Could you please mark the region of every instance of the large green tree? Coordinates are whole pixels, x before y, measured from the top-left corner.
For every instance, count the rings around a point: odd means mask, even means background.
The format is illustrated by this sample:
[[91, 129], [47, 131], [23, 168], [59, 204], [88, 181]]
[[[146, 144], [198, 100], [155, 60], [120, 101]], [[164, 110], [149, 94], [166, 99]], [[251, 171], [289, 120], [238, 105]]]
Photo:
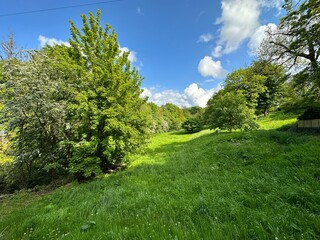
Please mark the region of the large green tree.
[[142, 78], [136, 69], [132, 67], [128, 57], [129, 53], [121, 53], [116, 32], [107, 24], [104, 28], [100, 24], [100, 10], [95, 17], [91, 12], [88, 17], [85, 15], [81, 15], [83, 24], [81, 31], [70, 20], [72, 38], [69, 40], [70, 44], [70, 58], [76, 62], [82, 71], [82, 75], [80, 79], [75, 79], [77, 86], [73, 105], [69, 105], [69, 109], [71, 113], [77, 135], [73, 140], [73, 154], [72, 158], [71, 171], [86, 176], [94, 175], [105, 171], [126, 161], [129, 155], [141, 145], [145, 141], [146, 125], [145, 116], [139, 111], [145, 102], [141, 97], [140, 99]]
[[281, 19], [280, 23], [276, 29], [269, 28], [266, 37], [262, 43], [260, 50], [260, 57], [265, 60], [281, 64], [293, 73], [294, 77], [293, 78], [296, 83], [298, 89], [304, 88], [309, 91], [305, 98], [312, 102], [320, 99], [320, 72], [319, 67], [320, 45], [320, 0], [313, 0], [299, 1], [296, 3], [290, 0], [286, 0], [286, 4], [284, 5], [287, 11], [286, 16]]

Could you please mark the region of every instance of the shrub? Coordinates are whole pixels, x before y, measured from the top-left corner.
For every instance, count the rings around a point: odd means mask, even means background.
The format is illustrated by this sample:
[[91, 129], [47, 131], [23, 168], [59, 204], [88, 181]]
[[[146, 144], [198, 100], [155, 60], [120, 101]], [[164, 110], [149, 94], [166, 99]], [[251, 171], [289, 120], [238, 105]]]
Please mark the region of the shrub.
[[250, 130], [258, 128], [258, 124], [254, 121], [255, 119], [254, 110], [249, 108], [245, 97], [241, 92], [229, 92], [225, 93], [223, 91], [219, 92], [208, 101], [208, 107], [205, 113], [206, 120], [211, 130], [212, 129], [217, 129], [232, 131], [233, 129], [237, 129]]
[[203, 124], [201, 120], [196, 118], [192, 118], [187, 120], [182, 124], [182, 128], [188, 132], [191, 133], [193, 133], [201, 131], [203, 127]]

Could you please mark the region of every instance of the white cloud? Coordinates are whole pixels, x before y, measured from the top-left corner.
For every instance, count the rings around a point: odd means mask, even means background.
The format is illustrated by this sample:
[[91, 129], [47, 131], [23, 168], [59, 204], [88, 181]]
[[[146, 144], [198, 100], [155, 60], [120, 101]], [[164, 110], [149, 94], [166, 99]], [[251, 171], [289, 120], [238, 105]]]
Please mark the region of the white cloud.
[[195, 106], [206, 107], [206, 105], [209, 99], [210, 99], [214, 92], [218, 91], [219, 89], [216, 88], [214, 89], [207, 90], [207, 91], [201, 88], [199, 88], [197, 84], [194, 83], [190, 85], [184, 90], [185, 97], [186, 96], [188, 101], [190, 104], [190, 106]]
[[51, 46], [56, 45], [61, 45], [70, 46], [69, 42], [64, 41], [55, 39], [56, 38], [48, 38], [44, 36], [40, 35], [39, 34], [38, 40], [40, 44], [40, 46], [41, 48], [47, 45]]
[[212, 40], [213, 40], [213, 36], [209, 33], [205, 34], [204, 34], [199, 37], [198, 42], [205, 42], [206, 43]]
[[273, 30], [272, 31], [277, 29], [277, 27], [275, 24], [271, 23], [268, 23], [270, 24], [260, 26], [260, 27], [256, 29], [256, 30], [251, 37], [249, 42], [248, 45], [250, 51], [249, 54], [254, 55], [256, 55], [258, 52], [260, 45], [265, 37], [266, 35], [266, 31], [269, 29]]
[[128, 58], [131, 63], [133, 63], [137, 62], [137, 59], [138, 61], [136, 54], [137, 56], [137, 53], [133, 51], [132, 51], [127, 47], [120, 47], [120, 50], [121, 54], [120, 52], [121, 56], [124, 52], [130, 52]]
[[261, 26], [259, 19], [262, 8], [276, 8], [280, 13], [281, 7], [284, 4], [284, 0], [222, 0], [221, 9], [222, 9], [222, 13], [221, 17], [217, 19], [216, 23], [221, 25], [219, 32], [219, 38], [214, 49], [212, 51], [212, 56], [216, 57], [220, 57], [224, 54], [230, 53], [238, 49], [244, 41], [249, 40], [250, 54], [254, 54], [255, 49], [256, 50], [264, 35], [265, 30], [270, 24]]
[[208, 101], [214, 93], [221, 89], [221, 84], [218, 85], [218, 87], [207, 90], [199, 87], [196, 83], [192, 83], [181, 93], [177, 91], [171, 90], [166, 90], [158, 92], [154, 89], [150, 89], [144, 88], [144, 92], [142, 93], [141, 97], [148, 97], [150, 102], [153, 102], [159, 106], [161, 106], [167, 103], [172, 103], [180, 107], [187, 107], [196, 106], [205, 107]]
[[242, 43], [252, 35], [259, 26], [260, 6], [258, 0], [222, 0], [222, 16], [216, 22], [223, 25], [220, 29], [220, 35], [216, 46], [221, 46], [221, 53], [226, 54], [230, 53], [238, 49]]
[[220, 61], [213, 61], [212, 57], [206, 56], [202, 59], [201, 59], [198, 65], [198, 70], [203, 77], [222, 78], [226, 76], [227, 72], [222, 66]]

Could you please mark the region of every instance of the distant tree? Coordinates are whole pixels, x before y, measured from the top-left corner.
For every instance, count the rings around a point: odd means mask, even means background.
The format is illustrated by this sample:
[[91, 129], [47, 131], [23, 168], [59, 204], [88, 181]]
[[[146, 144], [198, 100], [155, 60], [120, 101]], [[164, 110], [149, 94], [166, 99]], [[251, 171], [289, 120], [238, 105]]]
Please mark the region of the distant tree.
[[146, 103], [143, 107], [142, 110], [145, 114], [147, 117], [147, 126], [151, 134], [152, 133], [160, 133], [169, 131], [169, 124], [164, 115], [164, 109], [163, 109], [155, 104], [156, 103], [148, 102], [150, 103]]
[[186, 120], [183, 110], [181, 109], [177, 106], [173, 104], [169, 103], [168, 103], [160, 107], [163, 109], [165, 118], [169, 125], [169, 130], [177, 130], [181, 128], [181, 124]]
[[185, 109], [188, 110], [192, 116], [193, 116], [197, 115], [202, 114], [204, 109], [198, 106], [195, 106]]
[[237, 91], [228, 92], [220, 91], [209, 100], [207, 106], [208, 106], [206, 110], [205, 115], [208, 126], [212, 129], [218, 129], [231, 131], [237, 129], [249, 130], [254, 129], [258, 127], [254, 120], [255, 119], [254, 110], [249, 108], [245, 97], [241, 92]]

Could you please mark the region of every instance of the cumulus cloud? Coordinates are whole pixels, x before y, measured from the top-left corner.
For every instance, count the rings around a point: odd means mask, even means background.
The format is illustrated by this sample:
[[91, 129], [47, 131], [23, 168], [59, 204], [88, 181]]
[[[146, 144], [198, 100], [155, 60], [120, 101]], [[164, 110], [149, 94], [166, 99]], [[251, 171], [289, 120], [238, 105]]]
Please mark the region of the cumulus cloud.
[[211, 41], [212, 39], [213, 41], [213, 36], [209, 33], [205, 34], [204, 34], [199, 37], [198, 42], [205, 42], [206, 43]]
[[260, 6], [258, 0], [222, 0], [222, 16], [217, 20], [217, 24], [221, 24], [219, 40], [216, 45], [221, 47], [223, 54], [227, 54], [232, 52], [239, 48], [242, 43], [252, 35], [259, 26]]
[[39, 34], [38, 40], [40, 44], [40, 46], [41, 48], [47, 45], [51, 46], [56, 45], [61, 45], [70, 46], [69, 42], [64, 41], [55, 39], [56, 38], [48, 38], [44, 36], [40, 35]]
[[216, 57], [220, 57], [224, 54], [230, 53], [238, 49], [244, 41], [249, 40], [250, 53], [253, 54], [253, 52], [258, 46], [268, 25], [261, 26], [259, 19], [262, 8], [276, 8], [280, 11], [285, 0], [272, 0], [268, 1], [262, 0], [222, 0], [221, 8], [222, 12], [221, 17], [217, 19], [216, 23], [221, 25], [219, 32], [219, 36], [215, 47], [212, 51], [212, 56]]
[[196, 83], [191, 83], [182, 93], [174, 90], [155, 91], [157, 89], [152, 89], [144, 88], [144, 92], [142, 93], [141, 97], [148, 97], [149, 101], [153, 102], [159, 106], [161, 106], [167, 103], [172, 103], [180, 107], [187, 107], [196, 106], [205, 107], [208, 101], [214, 93], [221, 89], [221, 84], [214, 88], [207, 90], [203, 90], [205, 89], [199, 87]]
[[206, 56], [202, 59], [201, 59], [198, 65], [198, 70], [200, 74], [204, 77], [221, 78], [225, 77], [227, 73], [228, 72], [224, 69], [223, 68], [220, 61], [215, 61], [211, 58], [213, 57]]
[[137, 53], [133, 51], [132, 51], [127, 47], [120, 47], [121, 56], [124, 52], [130, 52], [128, 58], [131, 63], [133, 63], [137, 62], [138, 58], [137, 60]]
[[273, 30], [272, 31], [277, 29], [277, 27], [275, 24], [271, 23], [268, 23], [270, 24], [260, 26], [260, 27], [256, 29], [256, 30], [251, 37], [249, 42], [248, 44], [249, 50], [249, 54], [254, 55], [256, 55], [262, 42], [266, 35], [266, 31], [269, 29]]
[[210, 99], [214, 92], [215, 92], [219, 89], [213, 89], [207, 90], [207, 91], [201, 88], [199, 88], [197, 84], [194, 83], [190, 85], [184, 90], [184, 93], [187, 99], [190, 104], [190, 106], [195, 106], [206, 107], [206, 105], [209, 99]]

